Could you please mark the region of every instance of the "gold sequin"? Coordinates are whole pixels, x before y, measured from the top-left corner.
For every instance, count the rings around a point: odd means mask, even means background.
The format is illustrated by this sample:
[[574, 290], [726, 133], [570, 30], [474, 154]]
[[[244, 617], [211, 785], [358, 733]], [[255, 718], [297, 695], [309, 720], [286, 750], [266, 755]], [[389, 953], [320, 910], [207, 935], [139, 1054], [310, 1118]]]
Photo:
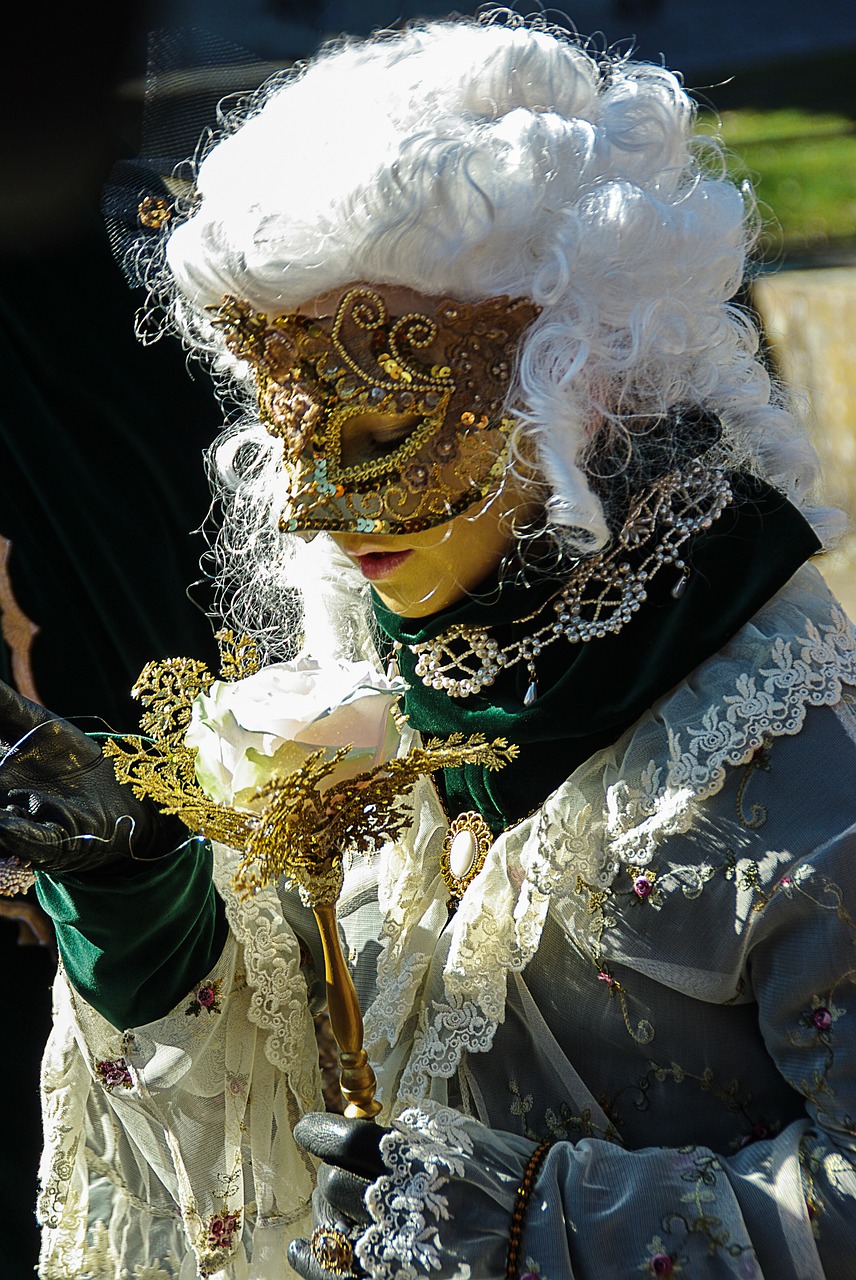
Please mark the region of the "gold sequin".
[[141, 225], [149, 229], [159, 230], [172, 218], [172, 210], [170, 202], [164, 197], [147, 196], [141, 200], [138, 206], [138, 215]]
[[[283, 529], [386, 533], [413, 532], [443, 523], [483, 499], [505, 469], [512, 418], [503, 415], [520, 335], [540, 311], [529, 299], [498, 297], [474, 305], [424, 298], [424, 310], [393, 316], [381, 289], [361, 284], [344, 293], [331, 318], [316, 319], [295, 313], [271, 318], [232, 296], [212, 310], [214, 324], [226, 332], [229, 348], [252, 367], [256, 380], [260, 414], [267, 430], [283, 442], [283, 464], [288, 477], [287, 498], [281, 521]], [[352, 426], [359, 428], [366, 415], [405, 416], [401, 436], [390, 443], [369, 436], [354, 448]]]

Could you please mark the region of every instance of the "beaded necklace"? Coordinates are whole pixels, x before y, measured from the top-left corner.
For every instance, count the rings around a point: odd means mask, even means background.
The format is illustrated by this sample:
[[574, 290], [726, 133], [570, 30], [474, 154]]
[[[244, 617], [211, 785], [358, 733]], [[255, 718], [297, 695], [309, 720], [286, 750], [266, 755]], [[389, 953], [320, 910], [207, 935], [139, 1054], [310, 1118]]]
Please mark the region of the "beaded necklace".
[[662, 477], [633, 502], [622, 528], [608, 549], [593, 557], [579, 560], [565, 584], [530, 614], [517, 620], [518, 625], [547, 619], [528, 634], [501, 647], [488, 628], [456, 623], [440, 635], [407, 646], [416, 659], [415, 674], [426, 686], [443, 691], [451, 698], [466, 698], [492, 685], [499, 673], [525, 661], [530, 679], [522, 703], [531, 707], [539, 696], [535, 660], [545, 648], [561, 639], [573, 645], [620, 632], [647, 599], [647, 585], [665, 566], [674, 565], [680, 573], [671, 593], [678, 600], [685, 592], [690, 570], [678, 552], [690, 537], [713, 524], [734, 496], [723, 467], [701, 459]]

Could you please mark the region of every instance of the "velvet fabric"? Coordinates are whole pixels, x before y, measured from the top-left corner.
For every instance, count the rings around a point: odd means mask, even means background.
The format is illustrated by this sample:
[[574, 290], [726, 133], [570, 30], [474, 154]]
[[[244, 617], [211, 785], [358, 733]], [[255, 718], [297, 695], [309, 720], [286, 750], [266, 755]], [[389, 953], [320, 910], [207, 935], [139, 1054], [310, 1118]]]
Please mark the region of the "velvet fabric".
[[411, 724], [425, 737], [480, 733], [491, 739], [501, 735], [522, 748], [516, 760], [495, 773], [474, 765], [445, 770], [438, 780], [450, 818], [466, 810], [478, 810], [496, 833], [530, 813], [587, 758], [616, 739], [656, 701], [726, 643], [821, 547], [816, 534], [798, 510], [778, 491], [757, 478], [735, 473], [730, 478], [736, 498], [710, 528], [694, 536], [680, 552], [691, 570], [684, 593], [678, 600], [671, 594], [680, 574], [668, 565], [649, 583], [647, 600], [622, 631], [584, 643], [554, 642], [535, 659], [539, 696], [531, 707], [522, 702], [531, 678], [525, 661], [498, 675], [493, 685], [465, 698], [450, 698], [445, 691], [425, 686], [415, 674], [416, 658], [406, 646], [436, 637], [457, 623], [489, 628], [501, 648], [524, 637], [553, 618], [550, 604], [538, 620], [518, 623], [555, 595], [561, 584], [553, 577], [525, 586], [493, 578], [459, 604], [427, 618], [410, 619], [396, 615], [373, 593], [374, 614], [384, 635], [402, 645], [398, 658], [402, 676], [409, 684], [403, 706]]
[[146, 1024], [163, 1016], [208, 973], [223, 949], [228, 932], [223, 906], [211, 880], [212, 850], [207, 841], [193, 837], [183, 849], [159, 861], [121, 862], [86, 875], [55, 877], [38, 871], [36, 889], [39, 901], [54, 921], [60, 957], [76, 990], [117, 1029]]

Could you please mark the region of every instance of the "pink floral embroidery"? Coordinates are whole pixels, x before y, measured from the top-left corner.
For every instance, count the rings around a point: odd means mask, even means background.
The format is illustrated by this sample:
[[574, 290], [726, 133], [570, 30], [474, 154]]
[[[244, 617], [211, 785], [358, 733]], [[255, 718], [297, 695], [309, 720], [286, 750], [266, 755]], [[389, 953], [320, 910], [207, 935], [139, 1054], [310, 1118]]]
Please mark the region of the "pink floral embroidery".
[[646, 1246], [647, 1256], [639, 1269], [645, 1276], [677, 1276], [683, 1269], [677, 1253], [670, 1253], [659, 1235], [655, 1235], [653, 1240], [649, 1240]]
[[119, 1057], [112, 1060], [100, 1060], [95, 1062], [95, 1073], [100, 1083], [108, 1092], [117, 1087], [133, 1088], [133, 1082], [128, 1065], [124, 1057]]
[[815, 1034], [820, 1041], [828, 1044], [833, 1026], [844, 1013], [844, 1009], [836, 1006], [831, 997], [820, 997], [816, 995], [812, 997], [811, 1008], [803, 1013], [801, 1017], [802, 1024]]
[[221, 1006], [219, 1001], [220, 979], [212, 982], [205, 982], [199, 985], [193, 993], [193, 997], [184, 1012], [188, 1016], [200, 1016], [203, 1012], [216, 1013], [221, 1012]]
[[225, 1212], [214, 1216], [208, 1221], [206, 1244], [209, 1249], [229, 1251], [232, 1247], [235, 1234], [240, 1229], [241, 1217], [240, 1211], [232, 1212]]
[[671, 1256], [663, 1252], [659, 1252], [651, 1258], [649, 1266], [650, 1272], [652, 1276], [669, 1276], [673, 1274], [674, 1268], [673, 1260]]
[[639, 1268], [646, 1276], [655, 1277], [672, 1277], [683, 1271], [677, 1255], [667, 1251], [660, 1236], [655, 1236], [649, 1243], [647, 1247], [648, 1256]]

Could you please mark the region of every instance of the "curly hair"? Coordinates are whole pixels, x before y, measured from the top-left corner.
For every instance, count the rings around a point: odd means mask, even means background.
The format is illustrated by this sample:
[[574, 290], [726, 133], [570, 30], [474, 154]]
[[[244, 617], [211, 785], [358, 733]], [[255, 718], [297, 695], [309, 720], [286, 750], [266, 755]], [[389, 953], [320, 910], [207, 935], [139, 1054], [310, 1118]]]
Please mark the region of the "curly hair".
[[[752, 195], [727, 179], [721, 145], [694, 133], [696, 107], [675, 73], [621, 54], [598, 52], [544, 22], [497, 11], [486, 17], [412, 23], [403, 30], [331, 42], [307, 63], [275, 77], [230, 114], [197, 166], [197, 205], [170, 235], [165, 254], [174, 321], [193, 351], [207, 356], [239, 399], [246, 370], [230, 358], [204, 310], [230, 293], [277, 314], [335, 288], [366, 280], [469, 301], [504, 294], [531, 297], [543, 310], [522, 340], [508, 407], [517, 422], [517, 451], [535, 459], [545, 489], [547, 523], [560, 553], [579, 555], [602, 547], [611, 536], [603, 502], [590, 481], [593, 456], [630, 468], [651, 422], [675, 413], [686, 424], [715, 415], [736, 464], [763, 477], [792, 499], [827, 539], [837, 531], [837, 514], [817, 504], [817, 457], [759, 356], [759, 336], [748, 312], [735, 302], [758, 223]], [[212, 477], [228, 517], [219, 550], [220, 570], [236, 582], [254, 561], [256, 586], [299, 557], [275, 527], [282, 483], [277, 474], [278, 447], [259, 424], [246, 395], [242, 409], [212, 453]], [[692, 452], [693, 440], [684, 438], [674, 449]]]

